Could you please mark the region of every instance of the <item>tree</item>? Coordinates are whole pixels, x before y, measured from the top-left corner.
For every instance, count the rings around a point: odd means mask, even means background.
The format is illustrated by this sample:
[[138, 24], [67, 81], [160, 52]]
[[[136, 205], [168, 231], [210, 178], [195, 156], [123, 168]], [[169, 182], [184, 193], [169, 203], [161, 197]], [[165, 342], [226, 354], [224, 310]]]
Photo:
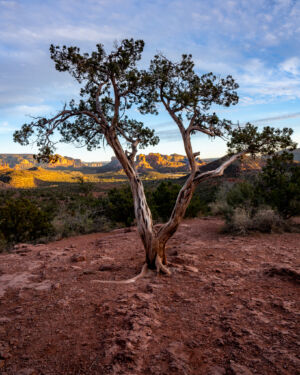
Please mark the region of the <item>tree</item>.
[[293, 154], [284, 152], [273, 156], [273, 157], [268, 160], [259, 177], [256, 188], [257, 191], [264, 201], [267, 204], [277, 211], [285, 220], [300, 213], [300, 169], [299, 165], [295, 164], [293, 160]]
[[[59, 141], [86, 145], [88, 150], [99, 147], [106, 141], [113, 150], [128, 178], [132, 193], [138, 232], [145, 248], [147, 268], [170, 273], [166, 265], [166, 243], [176, 231], [190, 202], [196, 186], [203, 180], [222, 175], [226, 167], [244, 154], [262, 152], [272, 153], [282, 148], [295, 147], [291, 140], [292, 129], [275, 130], [267, 127], [260, 134], [257, 128], [248, 123], [244, 128], [236, 127], [229, 121], [219, 119], [216, 113], [209, 112], [212, 105], [221, 105], [228, 106], [237, 104], [238, 98], [236, 91], [238, 87], [231, 75], [222, 80], [211, 73], [200, 76], [196, 74], [191, 55], [183, 55], [180, 63], [174, 63], [161, 55], [155, 55], [148, 70], [139, 69], [137, 65], [143, 52], [144, 44], [143, 40], [124, 39], [110, 54], [106, 54], [102, 44], [98, 44], [95, 52], [81, 54], [78, 47], [50, 46], [51, 57], [54, 61], [56, 69], [61, 72], [67, 71], [82, 85], [80, 91], [81, 99], [77, 104], [73, 100], [52, 118], [35, 118], [31, 123], [23, 125], [21, 130], [14, 133], [14, 140], [22, 144], [28, 144], [33, 135], [37, 136], [35, 141], [39, 148], [38, 160], [55, 160], [55, 143], [51, 137], [58, 132], [61, 137]], [[179, 128], [190, 166], [191, 172], [186, 182], [179, 192], [175, 206], [169, 220], [157, 230], [154, 228], [151, 214], [145, 195], [143, 185], [135, 168], [134, 161], [138, 149], [157, 144], [159, 140], [152, 130], [128, 115], [134, 113], [133, 109], [138, 109], [141, 114], [157, 114], [162, 105]], [[196, 132], [200, 132], [212, 137], [229, 137], [228, 145], [231, 156], [216, 169], [201, 173], [197, 168], [195, 159], [198, 154], [192, 151], [191, 136]]]

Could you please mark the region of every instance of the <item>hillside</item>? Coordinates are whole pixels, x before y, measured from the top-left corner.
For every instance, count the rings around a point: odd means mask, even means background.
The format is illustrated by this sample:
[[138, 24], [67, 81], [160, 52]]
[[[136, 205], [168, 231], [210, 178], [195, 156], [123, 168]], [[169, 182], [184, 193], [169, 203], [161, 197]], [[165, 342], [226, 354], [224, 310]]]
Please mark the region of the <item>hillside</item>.
[[[165, 173], [188, 172], [189, 168], [187, 157], [182, 155], [177, 154], [165, 155], [158, 153], [150, 153], [148, 154], [143, 154], [137, 155], [136, 160], [136, 169], [141, 173], [154, 172]], [[121, 171], [122, 167], [116, 157], [112, 157], [110, 162], [101, 168], [100, 167], [99, 172], [114, 171]], [[199, 166], [206, 164], [198, 159], [197, 161]]]
[[300, 148], [296, 149], [293, 151], [294, 156], [294, 160], [298, 162], [300, 162]]
[[[265, 163], [263, 159], [257, 157], [254, 159], [249, 156], [245, 156], [241, 159], [237, 160], [225, 169], [224, 174], [225, 177], [238, 177], [245, 173], [249, 174], [250, 173], [256, 173], [261, 170], [261, 169]], [[205, 164], [200, 167], [200, 171], [204, 172], [218, 168], [229, 156], [225, 156], [225, 157], [211, 161], [210, 163]]]
[[75, 159], [70, 157], [64, 156], [59, 155], [56, 163], [38, 163], [34, 158], [34, 154], [0, 154], [0, 169], [5, 169], [9, 168], [17, 170], [25, 170], [33, 167], [40, 166], [46, 169], [70, 169], [93, 168], [98, 168], [102, 166], [104, 162], [84, 162], [79, 159]]
[[298, 233], [262, 234], [245, 237], [233, 237], [219, 233], [223, 222], [216, 219], [209, 220], [194, 219], [185, 220], [169, 244], [168, 256], [172, 277], [158, 276], [153, 273], [131, 285], [101, 284], [98, 280], [126, 279], [139, 273], [144, 260], [144, 252], [135, 228], [131, 228], [70, 238], [48, 244], [19, 246], [11, 254], [0, 254], [0, 373], [8, 375], [60, 374], [109, 375], [185, 375], [296, 375], [299, 369], [297, 328], [300, 269], [296, 268], [300, 237]]
[[70, 171], [50, 170], [46, 170], [40, 167], [34, 167], [26, 170], [22, 170], [6, 169], [0, 172], [0, 183], [2, 183], [2, 187], [27, 188], [33, 188], [39, 186], [45, 182], [50, 183], [59, 183], [63, 182], [72, 183], [77, 182], [78, 184], [80, 178], [84, 178], [84, 181], [91, 182], [98, 182], [99, 178], [94, 175], [85, 175], [78, 171]]

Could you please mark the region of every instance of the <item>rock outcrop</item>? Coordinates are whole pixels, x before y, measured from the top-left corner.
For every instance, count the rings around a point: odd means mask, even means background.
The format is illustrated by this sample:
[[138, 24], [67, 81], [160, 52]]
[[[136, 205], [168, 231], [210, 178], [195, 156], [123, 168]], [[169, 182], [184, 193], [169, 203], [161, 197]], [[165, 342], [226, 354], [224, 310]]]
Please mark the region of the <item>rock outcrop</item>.
[[[186, 172], [189, 170], [189, 166], [188, 162], [187, 157], [179, 154], [163, 155], [159, 153], [150, 153], [147, 155], [141, 154], [137, 156], [136, 162], [136, 166], [138, 171], [151, 170], [151, 169], [162, 173], [171, 172]], [[197, 162], [199, 166], [205, 164], [204, 162], [198, 159]]]
[[75, 159], [70, 157], [64, 156], [58, 156], [57, 162], [53, 163], [38, 163], [34, 158], [34, 154], [0, 154], [0, 170], [11, 168], [17, 170], [25, 170], [40, 166], [46, 169], [70, 169], [93, 168], [98, 168], [102, 166], [104, 162], [84, 162], [79, 159]]

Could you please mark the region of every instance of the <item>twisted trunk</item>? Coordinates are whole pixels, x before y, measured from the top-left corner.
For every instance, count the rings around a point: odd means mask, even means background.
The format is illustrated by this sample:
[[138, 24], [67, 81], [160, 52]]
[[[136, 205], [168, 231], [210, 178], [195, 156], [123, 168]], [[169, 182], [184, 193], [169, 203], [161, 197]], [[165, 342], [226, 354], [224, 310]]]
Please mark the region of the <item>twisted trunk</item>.
[[135, 216], [137, 224], [137, 229], [145, 250], [146, 256], [146, 262], [149, 269], [156, 269], [156, 256], [159, 252], [159, 242], [153, 227], [152, 215], [147, 202], [143, 185], [135, 169], [134, 163], [125, 153], [115, 133], [113, 131], [106, 135], [108, 140], [123, 168], [128, 178], [133, 197]]

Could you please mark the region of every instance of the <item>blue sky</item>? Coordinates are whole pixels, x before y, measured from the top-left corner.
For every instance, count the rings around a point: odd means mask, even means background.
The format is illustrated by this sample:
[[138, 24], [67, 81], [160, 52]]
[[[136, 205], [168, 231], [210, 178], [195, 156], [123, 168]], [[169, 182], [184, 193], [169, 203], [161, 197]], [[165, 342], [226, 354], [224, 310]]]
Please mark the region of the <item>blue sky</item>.
[[[155, 52], [162, 51], [168, 58], [176, 60], [183, 53], [192, 53], [199, 73], [213, 72], [222, 75], [232, 74], [239, 84], [240, 103], [229, 109], [218, 108], [217, 113], [226, 118], [239, 122], [253, 121], [259, 126], [267, 125], [293, 128], [295, 132], [294, 139], [300, 143], [300, 0], [138, 0], [42, 0], [0, 0], [0, 153], [28, 153], [37, 151], [34, 147], [23, 147], [12, 142], [13, 131], [17, 129], [32, 116], [53, 114], [78, 93], [78, 84], [66, 73], [57, 73], [49, 56], [49, 44], [79, 45], [82, 51], [91, 51], [97, 42], [103, 43], [109, 51], [114, 41], [132, 37], [144, 39], [146, 43], [144, 55], [145, 67]], [[184, 153], [176, 127], [165, 114], [154, 117], [146, 116], [143, 122], [156, 129], [161, 141], [157, 147], [148, 148], [145, 152]], [[60, 145], [57, 150], [60, 154], [80, 158], [87, 161], [111, 159], [112, 153], [108, 148], [90, 152], [67, 145]], [[210, 141], [204, 136], [196, 136], [194, 142], [194, 149], [201, 152], [201, 157], [222, 156], [227, 150], [223, 141]]]

